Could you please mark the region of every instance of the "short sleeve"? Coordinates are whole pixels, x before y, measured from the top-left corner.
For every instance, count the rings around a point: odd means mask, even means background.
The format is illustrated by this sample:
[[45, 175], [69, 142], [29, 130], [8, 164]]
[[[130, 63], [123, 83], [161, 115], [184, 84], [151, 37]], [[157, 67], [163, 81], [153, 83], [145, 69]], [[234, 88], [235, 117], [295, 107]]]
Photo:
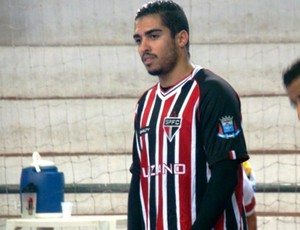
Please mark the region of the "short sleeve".
[[203, 143], [206, 154], [207, 160], [210, 166], [222, 160], [237, 160], [242, 162], [248, 159], [247, 150], [242, 125], [241, 107], [239, 97], [232, 87], [224, 80], [218, 76], [210, 72], [209, 71], [204, 80], [200, 84], [200, 119], [200, 130]]

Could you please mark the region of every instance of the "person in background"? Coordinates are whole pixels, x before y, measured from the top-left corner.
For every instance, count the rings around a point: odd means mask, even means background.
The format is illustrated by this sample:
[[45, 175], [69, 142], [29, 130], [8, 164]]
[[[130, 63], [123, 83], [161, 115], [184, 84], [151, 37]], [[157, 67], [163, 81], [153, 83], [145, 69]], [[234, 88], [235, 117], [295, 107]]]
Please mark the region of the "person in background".
[[132, 175], [128, 198], [128, 230], [212, 230], [228, 229], [233, 230], [248, 229], [243, 201], [243, 173], [242, 162], [249, 159], [241, 123], [241, 106], [238, 94], [224, 79], [211, 71], [191, 62], [189, 48], [189, 24], [183, 9], [176, 3], [172, 1], [154, 1], [146, 4], [139, 9], [135, 18], [134, 33], [133, 37], [143, 64], [150, 75], [158, 76], [158, 83], [145, 92], [138, 101], [135, 114], [132, 162], [130, 169]]
[[254, 191], [256, 190], [256, 184], [255, 177], [254, 173], [253, 168], [249, 161], [244, 161], [242, 165], [247, 177], [248, 178], [251, 185]]
[[243, 172], [244, 181], [243, 185], [244, 195], [244, 201], [247, 219], [248, 226], [248, 230], [257, 230], [257, 218], [255, 210], [256, 202], [255, 195], [255, 191], [256, 185], [253, 171], [249, 161], [245, 161], [247, 162], [243, 162], [244, 174]]
[[287, 68], [283, 74], [283, 82], [286, 89], [287, 93], [292, 105], [296, 108], [298, 116], [299, 121], [300, 119], [300, 59], [297, 59], [288, 69]]

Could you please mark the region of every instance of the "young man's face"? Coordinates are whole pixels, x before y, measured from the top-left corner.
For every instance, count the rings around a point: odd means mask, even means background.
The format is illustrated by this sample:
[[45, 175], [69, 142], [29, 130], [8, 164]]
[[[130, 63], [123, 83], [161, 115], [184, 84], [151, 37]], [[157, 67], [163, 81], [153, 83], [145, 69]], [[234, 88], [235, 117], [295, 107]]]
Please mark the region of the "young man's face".
[[298, 115], [298, 119], [300, 120], [300, 76], [299, 76], [294, 80], [293, 80], [291, 84], [287, 87], [287, 92], [290, 99], [292, 103], [296, 107]]
[[166, 74], [173, 70], [178, 60], [178, 53], [177, 48], [175, 41], [171, 36], [170, 30], [166, 27], [162, 25], [160, 16], [155, 14], [149, 15], [139, 18], [135, 22], [135, 32], [133, 37], [138, 47], [138, 51], [142, 61], [144, 64], [148, 72], [152, 75], [161, 75]]

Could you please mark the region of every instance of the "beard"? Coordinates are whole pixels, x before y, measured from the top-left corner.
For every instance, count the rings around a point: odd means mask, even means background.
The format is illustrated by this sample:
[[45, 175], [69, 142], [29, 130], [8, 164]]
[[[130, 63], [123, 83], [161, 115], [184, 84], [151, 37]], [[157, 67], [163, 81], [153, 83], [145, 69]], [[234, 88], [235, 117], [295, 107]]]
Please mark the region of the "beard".
[[175, 43], [173, 43], [169, 50], [168, 54], [161, 58], [163, 59], [158, 63], [158, 67], [151, 70], [148, 70], [148, 73], [153, 76], [157, 76], [164, 75], [169, 73], [173, 70], [176, 65], [178, 61], [178, 56], [179, 56], [175, 46]]
[[160, 68], [161, 69], [151, 70], [153, 71], [149, 70], [148, 73], [153, 76], [158, 76], [162, 74], [163, 72], [164, 71]]

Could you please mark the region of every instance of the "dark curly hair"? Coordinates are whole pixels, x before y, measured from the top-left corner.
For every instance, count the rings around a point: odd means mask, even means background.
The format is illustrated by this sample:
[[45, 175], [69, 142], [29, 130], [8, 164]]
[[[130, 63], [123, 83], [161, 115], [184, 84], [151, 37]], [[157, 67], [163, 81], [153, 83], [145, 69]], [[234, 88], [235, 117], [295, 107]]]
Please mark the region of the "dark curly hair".
[[294, 62], [283, 74], [283, 82], [286, 88], [292, 83], [295, 79], [300, 77], [300, 58]]
[[[180, 6], [176, 3], [170, 0], [164, 0], [166, 1], [159, 0], [157, 1], [152, 1], [144, 5], [139, 9], [138, 10], [134, 20], [136, 20], [141, 17], [153, 14], [159, 14], [161, 18], [163, 25], [170, 29], [171, 35], [174, 38], [176, 34], [183, 30], [187, 31], [188, 35], [189, 33], [189, 24], [186, 16], [181, 6]], [[189, 40], [186, 46], [188, 51], [189, 51]]]

